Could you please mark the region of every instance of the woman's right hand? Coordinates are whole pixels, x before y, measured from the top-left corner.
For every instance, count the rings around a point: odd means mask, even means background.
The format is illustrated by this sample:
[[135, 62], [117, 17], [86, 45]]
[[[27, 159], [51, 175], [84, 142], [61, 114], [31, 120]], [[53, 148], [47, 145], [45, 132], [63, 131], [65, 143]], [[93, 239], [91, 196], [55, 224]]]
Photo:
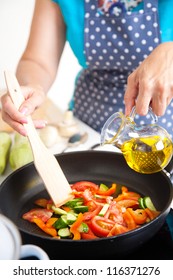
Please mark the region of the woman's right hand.
[[[15, 130], [22, 135], [25, 136], [27, 135], [23, 124], [27, 123], [27, 116], [30, 115], [42, 104], [45, 99], [45, 94], [41, 87], [37, 86], [23, 86], [21, 87], [25, 100], [20, 107], [18, 111], [12, 101], [8, 93], [4, 94], [1, 98], [2, 107], [1, 112], [2, 110], [2, 119], [8, 124]], [[36, 128], [41, 128], [45, 126], [46, 122], [45, 120], [36, 120], [35, 119], [34, 124]]]

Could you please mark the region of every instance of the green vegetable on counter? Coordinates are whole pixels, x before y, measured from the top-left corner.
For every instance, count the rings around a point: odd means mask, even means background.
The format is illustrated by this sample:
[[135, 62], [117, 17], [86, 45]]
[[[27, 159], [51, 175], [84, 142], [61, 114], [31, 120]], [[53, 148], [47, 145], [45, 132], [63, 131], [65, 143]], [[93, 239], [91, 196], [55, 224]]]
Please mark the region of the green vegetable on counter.
[[9, 152], [12, 142], [10, 134], [9, 134], [6, 132], [0, 132], [0, 175], [4, 173], [7, 163], [8, 159]]
[[32, 151], [28, 138], [23, 136], [18, 133], [15, 133], [14, 140], [14, 142], [11, 148], [9, 156], [9, 160], [10, 166], [12, 170], [15, 170], [33, 161], [33, 155]]

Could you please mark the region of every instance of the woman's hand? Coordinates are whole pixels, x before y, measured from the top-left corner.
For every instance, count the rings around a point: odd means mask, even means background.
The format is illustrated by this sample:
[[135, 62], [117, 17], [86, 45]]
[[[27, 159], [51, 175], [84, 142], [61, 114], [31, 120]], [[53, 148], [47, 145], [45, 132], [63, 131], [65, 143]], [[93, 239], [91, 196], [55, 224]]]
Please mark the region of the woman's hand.
[[129, 115], [133, 106], [135, 105], [137, 114], [142, 115], [146, 115], [148, 111], [148, 107], [151, 106], [154, 113], [158, 116], [164, 115], [166, 109], [173, 97], [173, 42], [169, 42], [167, 43], [163, 43], [156, 48], [141, 64], [128, 78], [127, 87], [124, 98], [125, 104], [125, 114]]
[[[25, 136], [26, 136], [26, 131], [23, 124], [27, 123], [27, 116], [32, 114], [35, 110], [37, 108], [41, 105], [45, 98], [45, 94], [41, 88], [41, 87], [36, 86], [34, 87], [29, 86], [25, 87], [21, 87], [25, 100], [20, 107], [18, 111], [12, 101], [8, 93], [3, 95], [1, 98], [2, 108], [2, 119], [7, 123], [15, 130], [21, 134]], [[36, 128], [41, 128], [45, 126], [46, 122], [45, 120], [35, 120], [34, 123]]]

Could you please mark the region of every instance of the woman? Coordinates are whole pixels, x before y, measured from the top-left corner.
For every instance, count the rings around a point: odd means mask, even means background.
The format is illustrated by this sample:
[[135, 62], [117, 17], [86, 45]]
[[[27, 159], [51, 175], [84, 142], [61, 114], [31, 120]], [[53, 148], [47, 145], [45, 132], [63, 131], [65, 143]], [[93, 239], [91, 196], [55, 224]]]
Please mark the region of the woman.
[[[30, 35], [26, 48], [17, 68], [17, 77], [23, 89], [26, 101], [21, 106], [18, 113], [7, 94], [2, 97], [2, 115], [4, 120], [21, 134], [26, 135], [23, 125], [26, 121], [26, 116], [32, 113], [43, 101], [47, 92], [55, 79], [59, 63], [66, 39], [68, 40], [82, 68], [76, 80], [73, 100], [70, 104], [76, 117], [80, 119], [99, 132], [108, 117], [116, 111], [124, 111], [128, 115], [134, 105], [136, 105], [137, 119], [141, 125], [145, 120], [141, 116], [147, 116], [149, 104], [156, 115], [162, 116], [159, 120], [159, 124], [166, 128], [173, 137], [172, 119], [173, 115], [173, 102], [171, 102], [173, 94], [173, 19], [171, 9], [173, 0], [146, 0], [142, 1], [116, 0], [112, 1], [104, 0], [100, 1], [94, 0], [36, 0]], [[35, 124], [37, 128], [45, 126], [44, 120], [37, 120]]]

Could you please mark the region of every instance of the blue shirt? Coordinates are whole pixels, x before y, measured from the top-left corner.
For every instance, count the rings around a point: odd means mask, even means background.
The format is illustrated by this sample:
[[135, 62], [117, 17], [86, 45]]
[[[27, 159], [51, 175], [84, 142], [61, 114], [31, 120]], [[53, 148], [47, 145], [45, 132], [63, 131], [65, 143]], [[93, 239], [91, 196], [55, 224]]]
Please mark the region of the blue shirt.
[[[84, 19], [85, 9], [84, 5], [85, 5], [84, 0], [51, 0], [59, 5], [59, 6], [63, 15], [65, 23], [67, 27], [67, 32], [66, 36], [69, 43], [74, 53], [77, 58], [79, 63], [82, 67], [87, 68], [85, 55], [84, 54]], [[173, 41], [173, 18], [172, 14], [173, 0], [159, 0], [159, 16], [160, 20], [161, 34], [162, 42]], [[133, 10], [137, 10], [141, 9], [143, 3], [141, 3]]]

